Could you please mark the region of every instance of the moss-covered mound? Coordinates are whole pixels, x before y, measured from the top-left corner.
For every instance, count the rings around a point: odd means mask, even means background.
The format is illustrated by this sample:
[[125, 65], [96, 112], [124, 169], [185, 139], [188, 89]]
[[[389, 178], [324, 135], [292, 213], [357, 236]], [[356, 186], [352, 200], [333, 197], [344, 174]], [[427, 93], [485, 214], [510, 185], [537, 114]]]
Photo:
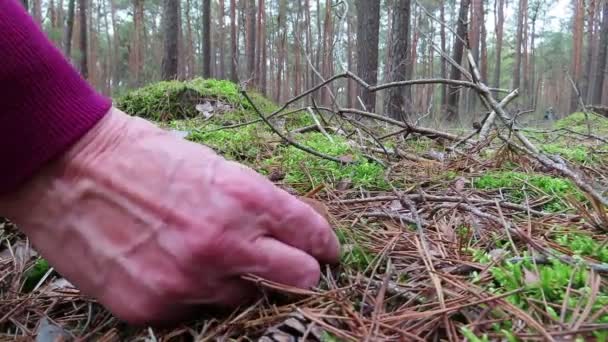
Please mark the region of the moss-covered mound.
[[[251, 114], [253, 109], [247, 100], [240, 94], [238, 85], [229, 81], [197, 78], [189, 81], [162, 81], [130, 92], [116, 99], [116, 106], [128, 114], [160, 122], [192, 118], [203, 115], [195, 106], [208, 102], [214, 105], [219, 101], [233, 112], [247, 112]], [[249, 93], [258, 108], [265, 111], [270, 111], [276, 107], [272, 102], [255, 93]]]
[[[588, 128], [587, 123], [587, 118], [583, 112], [576, 112], [559, 120], [555, 124], [555, 128], [569, 129], [581, 133], [586, 133]], [[608, 133], [608, 118], [592, 113], [588, 115], [590, 127], [591, 125], [592, 132], [596, 134], [601, 133]]]

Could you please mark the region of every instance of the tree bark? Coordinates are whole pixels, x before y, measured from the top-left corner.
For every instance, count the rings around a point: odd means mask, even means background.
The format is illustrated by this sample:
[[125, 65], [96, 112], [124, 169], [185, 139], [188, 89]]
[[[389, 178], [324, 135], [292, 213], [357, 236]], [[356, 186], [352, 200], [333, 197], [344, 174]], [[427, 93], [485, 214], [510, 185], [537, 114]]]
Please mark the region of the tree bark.
[[80, 71], [83, 78], [87, 79], [89, 75], [88, 64], [87, 28], [87, 0], [79, 0], [79, 13], [80, 35], [80, 51], [81, 55], [80, 62]]
[[600, 38], [600, 42], [598, 52], [598, 67], [595, 76], [592, 101], [594, 105], [598, 105], [602, 104], [602, 98], [605, 79], [608, 53], [608, 1], [604, 1], [602, 8], [602, 16]]
[[592, 64], [594, 47], [595, 31], [595, 18], [596, 0], [590, 0], [589, 4], [588, 15], [588, 30], [587, 39], [588, 37], [587, 45], [585, 71], [583, 78], [583, 83], [581, 88], [582, 96], [585, 101], [588, 101], [592, 81], [591, 76], [592, 70]]
[[236, 12], [236, 0], [230, 0], [230, 7], [231, 29], [231, 64], [230, 62], [231, 68], [231, 80], [236, 83], [238, 82], [238, 68], [237, 70], [238, 62], [238, 46], [237, 35]]
[[[582, 61], [584, 21], [584, 0], [575, 0], [574, 24], [572, 57], [571, 74], [572, 79], [577, 87], [580, 87], [580, 85], [582, 74]], [[578, 106], [578, 97], [577, 92], [572, 89], [571, 91], [570, 104], [570, 113], [576, 110]]]
[[[458, 117], [459, 89], [450, 87], [450, 92], [448, 97], [447, 120], [449, 122], [455, 122]], [[467, 17], [470, 0], [461, 0], [458, 18], [457, 31], [457, 35], [463, 39], [466, 39], [467, 25]], [[459, 64], [462, 62], [464, 44], [461, 39], [456, 38], [454, 41], [453, 56], [454, 61]], [[450, 76], [450, 79], [456, 80], [460, 79], [461, 73], [459, 69], [452, 65]]]
[[[407, 64], [409, 49], [409, 39], [411, 8], [410, 0], [397, 0], [393, 12], [392, 30], [393, 35], [390, 46], [392, 59], [390, 63], [389, 82], [405, 81], [407, 78]], [[402, 87], [389, 88], [388, 95], [388, 99], [385, 110], [390, 117], [400, 121], [407, 119], [411, 106], [411, 98], [406, 98], [404, 88]]]
[[65, 53], [66, 57], [70, 58], [71, 54], [72, 42], [74, 22], [75, 12], [75, 0], [69, 0], [68, 5], [68, 10], [66, 28], [64, 45], [65, 47]]
[[[332, 10], [332, 0], [326, 0], [325, 9], [324, 29], [323, 50], [322, 74], [325, 79], [327, 79], [331, 77], [333, 73], [333, 33]], [[331, 104], [330, 95], [331, 84], [321, 90], [321, 102], [323, 105], [327, 105]]]
[[163, 28], [164, 34], [164, 46], [163, 51], [164, 51], [162, 63], [162, 80], [173, 80], [177, 78], [178, 74], [178, 50], [179, 28], [179, 11], [178, 2], [174, 0], [164, 0]]
[[[446, 38], [446, 30], [444, 25], [439, 25], [441, 26], [440, 31], [441, 51], [448, 53], [447, 49]], [[441, 86], [441, 102], [443, 108], [447, 107], [447, 85], [443, 84]], [[447, 68], [447, 62], [444, 58], [440, 58], [441, 72], [441, 78], [447, 79], [448, 75]], [[446, 23], [445, 18], [445, 0], [441, 0], [440, 9], [440, 19], [442, 23]]]
[[515, 64], [513, 70], [513, 83], [512, 88], [517, 90], [520, 86], [521, 71], [522, 57], [522, 52], [521, 50], [523, 33], [524, 15], [527, 10], [527, 0], [519, 0], [519, 4], [517, 24], [517, 29], [515, 43]]
[[[378, 56], [379, 34], [380, 8], [380, 2], [376, 0], [357, 0], [357, 13], [358, 23], [357, 36], [358, 76], [371, 85], [377, 84], [378, 70]], [[361, 88], [360, 96], [365, 108], [362, 109], [372, 112], [375, 111], [376, 103], [376, 94]]]
[[203, 68], [202, 72], [204, 78], [212, 78], [211, 67], [211, 8], [211, 0], [203, 0], [203, 25], [202, 29], [203, 33], [203, 44], [202, 48], [203, 58]]
[[256, 42], [256, 4], [255, 0], [247, 0], [247, 11], [248, 13], [246, 17], [247, 33], [246, 45], [247, 61], [247, 69], [248, 77], [252, 78], [252, 85], [257, 84], [256, 80], [257, 76], [255, 73], [255, 64]]
[[226, 79], [225, 58], [225, 5], [225, 1], [221, 0], [220, 3], [220, 18], [219, 23], [220, 25], [219, 30], [219, 34], [220, 52], [219, 50], [220, 58], [220, 66], [219, 79]]
[[496, 35], [496, 58], [494, 76], [494, 81], [493, 83], [495, 88], [499, 88], [500, 86], [501, 67], [502, 55], [503, 36], [504, 18], [504, 0], [495, 0], [496, 10], [496, 23], [495, 27]]

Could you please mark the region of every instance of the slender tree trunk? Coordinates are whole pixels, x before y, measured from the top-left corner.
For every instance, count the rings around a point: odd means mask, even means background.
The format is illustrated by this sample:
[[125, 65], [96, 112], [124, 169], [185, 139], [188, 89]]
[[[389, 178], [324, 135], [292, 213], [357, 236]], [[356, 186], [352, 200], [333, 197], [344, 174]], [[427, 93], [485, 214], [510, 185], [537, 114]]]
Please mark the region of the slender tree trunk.
[[238, 82], [238, 68], [237, 70], [238, 62], [238, 47], [237, 34], [236, 11], [236, 0], [230, 0], [230, 7], [231, 29], [231, 79], [234, 83]]
[[[355, 37], [355, 27], [356, 25], [352, 23], [355, 19], [353, 15], [349, 15], [346, 20], [347, 20], [347, 32], [348, 40], [347, 51], [348, 67], [349, 71], [354, 72], [355, 68], [354, 53], [354, 47], [353, 47], [356, 42]], [[356, 98], [356, 85], [355, 81], [349, 78], [347, 82], [347, 101], [349, 108], [355, 108]]]
[[263, 10], [260, 15], [262, 16], [261, 38], [261, 43], [260, 45], [262, 50], [261, 55], [261, 68], [260, 72], [261, 82], [261, 91], [263, 95], [267, 95], [267, 60], [268, 56], [267, 38], [266, 15], [266, 5], [262, 0]]
[[246, 18], [247, 30], [247, 45], [246, 49], [247, 55], [247, 69], [248, 77], [252, 78], [252, 85], [257, 84], [256, 79], [255, 71], [256, 35], [256, 4], [255, 0], [247, 0], [247, 11], [248, 13]]
[[[358, 76], [371, 85], [377, 84], [378, 70], [378, 57], [380, 10], [380, 2], [376, 0], [357, 0], [357, 13], [358, 23], [357, 36]], [[375, 111], [376, 103], [376, 98], [375, 93], [373, 93], [361, 88], [360, 96], [366, 110], [371, 111]]]
[[[405, 81], [407, 78], [407, 63], [409, 51], [410, 19], [411, 13], [410, 0], [396, 0], [395, 7], [393, 13], [392, 30], [393, 36], [391, 40], [392, 44], [390, 44], [392, 60], [390, 64], [391, 67], [389, 75], [390, 82]], [[411, 98], [406, 98], [403, 87], [389, 88], [386, 110], [387, 114], [393, 118], [399, 120], [406, 120], [410, 110]]]
[[[309, 58], [312, 62], [313, 59], [312, 40], [312, 22], [310, 8], [310, 0], [305, 0], [305, 7], [306, 31], [306, 53]], [[312, 88], [315, 77], [314, 72], [308, 65], [306, 69], [310, 71], [307, 76], [307, 83], [306, 88], [308, 89]]]
[[[325, 11], [324, 29], [322, 75], [326, 79], [332, 76], [333, 72], [333, 33], [332, 10], [332, 0], [326, 0]], [[322, 93], [321, 102], [324, 105], [328, 105], [331, 103], [330, 96], [330, 91], [331, 87], [329, 84], [328, 87], [322, 89]]]
[[496, 59], [494, 75], [494, 87], [499, 88], [500, 86], [501, 67], [502, 55], [503, 36], [504, 18], [504, 0], [496, 0], [495, 2], [497, 15], [495, 28], [496, 32]]
[[583, 98], [586, 102], [590, 98], [589, 93], [590, 95], [591, 82], [592, 64], [594, 47], [595, 35], [595, 16], [596, 0], [590, 0], [588, 10], [588, 17], [587, 52], [585, 66], [585, 70], [581, 89]]
[[261, 78], [262, 60], [262, 47], [265, 43], [263, 40], [263, 16], [265, 9], [265, 5], [264, 0], [258, 0], [258, 8], [256, 30], [257, 37], [256, 38], [255, 68], [256, 82], [256, 88], [261, 90], [262, 76]]
[[203, 70], [202, 70], [204, 78], [212, 78], [211, 67], [211, 51], [212, 47], [211, 42], [211, 0], [203, 0], [203, 25], [202, 29], [203, 33], [203, 44], [202, 48], [203, 56]]
[[[441, 47], [441, 51], [447, 53], [446, 34], [446, 30], [444, 25], [441, 25], [440, 32]], [[441, 87], [441, 101], [442, 107], [447, 107], [447, 85], [443, 84]], [[444, 58], [440, 58], [441, 72], [441, 78], [447, 79], [448, 75], [447, 68], [447, 63]], [[440, 19], [442, 23], [446, 23], [445, 18], [445, 0], [441, 0], [440, 7]]]
[[219, 79], [226, 79], [225, 56], [225, 36], [226, 38], [225, 31], [225, 0], [220, 0], [220, 19], [219, 21], [220, 25], [219, 32], [220, 52], [219, 50], [220, 58], [220, 66]]
[[111, 17], [113, 33], [113, 88], [117, 87], [120, 81], [120, 63], [121, 59], [120, 52], [120, 34], [116, 20], [116, 7], [115, 0], [109, 0], [110, 2]]
[[598, 105], [602, 104], [602, 98], [605, 80], [605, 76], [608, 70], [606, 70], [608, 53], [608, 1], [604, 1], [602, 7], [602, 16], [600, 38], [600, 42], [598, 52], [598, 66], [595, 75], [593, 96], [592, 100], [593, 104]]
[[[579, 87], [582, 75], [582, 62], [584, 21], [584, 0], [575, 0], [574, 26], [573, 41], [571, 75], [572, 78], [577, 87]], [[575, 90], [571, 90], [570, 111], [571, 112], [575, 111], [578, 106], [578, 97]]]
[[[131, 82], [133, 87], [139, 87], [142, 83], [143, 56], [144, 50], [144, 40], [143, 36], [144, 28], [144, 11], [143, 0], [133, 0], [133, 10], [134, 8], [133, 17], [134, 26], [133, 35], [133, 43], [131, 47], [130, 61], [131, 67]], [[176, 42], [177, 44], [177, 37]]]
[[285, 58], [286, 35], [286, 0], [279, 0], [279, 6], [278, 25], [277, 23], [279, 29], [277, 46], [278, 48], [278, 62], [276, 79], [275, 88], [275, 100], [280, 103], [282, 96], [282, 81], [285, 62]]
[[42, 22], [42, 17], [41, 0], [33, 0], [33, 11], [32, 15], [38, 24], [41, 24]]
[[[468, 18], [467, 20], [468, 9], [470, 4], [470, 0], [461, 0], [458, 18], [457, 29], [457, 33], [458, 37], [466, 38], [467, 26]], [[448, 97], [447, 120], [449, 122], [455, 122], [458, 117], [459, 89], [450, 87], [450, 92]], [[459, 64], [462, 62], [464, 44], [461, 39], [456, 38], [454, 41], [453, 56], [454, 61]], [[450, 79], [459, 80], [461, 75], [460, 70], [454, 66], [451, 67]]]
[[21, 0], [22, 3], [24, 7], [28, 12], [29, 10], [29, 1], [27, 0]]
[[65, 51], [65, 55], [70, 59], [71, 53], [72, 42], [75, 14], [75, 0], [69, 0], [68, 5], [68, 12], [66, 28], [65, 36], [64, 41]]
[[487, 51], [487, 29], [485, 23], [486, 18], [485, 16], [484, 1], [480, 1], [480, 10], [479, 14], [481, 23], [482, 23], [481, 28], [480, 42], [481, 56], [480, 68], [481, 78], [485, 84], [488, 80], [488, 58]]
[[517, 90], [520, 86], [521, 71], [522, 57], [522, 44], [523, 34], [524, 16], [527, 10], [527, 0], [519, 0], [519, 4], [517, 24], [517, 29], [515, 43], [515, 63], [513, 71], [513, 83], [512, 88]]
[[163, 28], [164, 34], [164, 46], [163, 51], [164, 51], [162, 63], [162, 80], [172, 80], [178, 78], [178, 58], [179, 20], [179, 11], [178, 2], [174, 0], [164, 0]]
[[89, 74], [88, 65], [88, 56], [87, 33], [87, 0], [79, 0], [79, 13], [80, 35], [80, 51], [81, 55], [80, 62], [80, 71], [83, 78], [88, 79]]

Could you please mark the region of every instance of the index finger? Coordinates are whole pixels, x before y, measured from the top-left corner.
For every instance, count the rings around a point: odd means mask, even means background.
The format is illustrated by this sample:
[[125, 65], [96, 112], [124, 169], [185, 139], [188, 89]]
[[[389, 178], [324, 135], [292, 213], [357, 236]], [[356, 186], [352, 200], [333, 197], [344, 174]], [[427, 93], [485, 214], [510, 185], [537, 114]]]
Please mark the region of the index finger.
[[304, 251], [322, 262], [333, 264], [339, 262], [340, 246], [337, 237], [327, 220], [317, 212], [309, 205], [283, 190], [255, 171], [243, 165], [233, 162], [218, 163], [216, 172], [214, 176], [214, 183], [221, 186], [222, 190], [238, 199], [245, 210], [256, 213], [258, 218], [267, 230], [268, 235], [286, 244]]

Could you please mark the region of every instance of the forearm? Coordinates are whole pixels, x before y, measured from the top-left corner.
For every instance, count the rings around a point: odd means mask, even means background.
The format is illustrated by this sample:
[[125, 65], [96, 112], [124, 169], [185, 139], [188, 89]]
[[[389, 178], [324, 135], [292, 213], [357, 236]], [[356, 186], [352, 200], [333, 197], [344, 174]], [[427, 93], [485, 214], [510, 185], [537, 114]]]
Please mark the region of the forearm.
[[111, 100], [98, 94], [79, 74], [45, 35], [16, 0], [1, 0], [0, 5], [0, 156], [2, 160], [0, 170], [0, 195], [4, 194], [16, 189], [30, 178], [45, 164], [64, 152], [95, 125], [111, 108]]

